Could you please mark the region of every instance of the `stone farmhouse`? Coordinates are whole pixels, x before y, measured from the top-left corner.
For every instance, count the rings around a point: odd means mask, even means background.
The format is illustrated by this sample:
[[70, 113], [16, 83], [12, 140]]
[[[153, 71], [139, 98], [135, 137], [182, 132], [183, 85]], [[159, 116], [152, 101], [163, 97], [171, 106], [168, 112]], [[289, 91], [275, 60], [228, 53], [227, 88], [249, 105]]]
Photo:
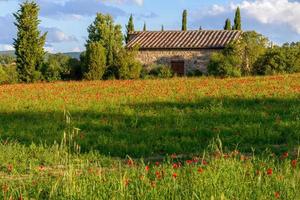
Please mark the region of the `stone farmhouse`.
[[219, 51], [223, 49], [231, 42], [239, 38], [242, 32], [241, 31], [213, 30], [192, 30], [190, 31], [147, 31], [133, 32], [130, 36], [130, 40], [126, 46], [126, 48], [132, 48], [136, 46], [139, 48], [137, 58], [145, 67], [149, 67], [155, 64], [161, 64], [170, 66], [177, 75], [185, 75], [191, 72], [198, 70], [204, 73], [207, 73], [207, 66], [209, 62], [210, 56], [213, 52]]

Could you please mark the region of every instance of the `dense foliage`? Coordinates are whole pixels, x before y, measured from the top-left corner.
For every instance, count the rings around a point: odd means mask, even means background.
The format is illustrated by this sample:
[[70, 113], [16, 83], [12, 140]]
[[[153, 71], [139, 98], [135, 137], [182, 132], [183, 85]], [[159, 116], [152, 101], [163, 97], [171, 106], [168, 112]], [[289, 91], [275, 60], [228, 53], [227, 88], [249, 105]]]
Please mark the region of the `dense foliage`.
[[[126, 32], [125, 39], [126, 45], [130, 40], [130, 35], [133, 31], [134, 32], [135, 29], [134, 28], [133, 15], [131, 14], [127, 25], [126, 26]], [[144, 29], [146, 29], [146, 24], [144, 24]]]
[[267, 38], [255, 32], [244, 32], [241, 38], [227, 46], [223, 51], [218, 53], [214, 53], [211, 57], [210, 62], [208, 66], [208, 73], [212, 75], [219, 76], [229, 76], [252, 75], [267, 75], [285, 73], [294, 73], [300, 71], [300, 43], [285, 44], [282, 46], [271, 46]]
[[234, 20], [234, 26], [233, 24], [232, 30], [242, 30], [242, 29], [241, 14], [240, 9], [241, 8], [237, 7]]
[[30, 82], [35, 81], [41, 79], [41, 73], [40, 71], [42, 67], [45, 53], [44, 48], [46, 38], [46, 34], [40, 36], [40, 32], [38, 26], [40, 22], [38, 18], [39, 7], [36, 3], [32, 2], [25, 1], [21, 6], [17, 13], [14, 14], [16, 21], [15, 25], [16, 25], [18, 30], [17, 34], [17, 38], [15, 40], [14, 45], [16, 57], [16, 61], [17, 67], [19, 74], [19, 79], [25, 82]]
[[229, 18], [227, 18], [225, 22], [224, 29], [225, 30], [231, 30], [232, 29], [231, 22]]

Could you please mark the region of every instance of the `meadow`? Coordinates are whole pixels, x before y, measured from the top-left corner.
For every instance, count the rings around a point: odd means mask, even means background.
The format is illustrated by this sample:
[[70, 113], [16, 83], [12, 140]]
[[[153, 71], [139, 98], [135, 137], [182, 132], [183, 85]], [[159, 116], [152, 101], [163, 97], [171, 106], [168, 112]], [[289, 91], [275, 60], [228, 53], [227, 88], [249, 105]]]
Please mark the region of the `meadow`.
[[0, 196], [7, 199], [166, 199], [300, 199], [300, 173], [298, 163], [300, 135], [300, 74], [274, 76], [219, 79], [211, 78], [179, 78], [155, 80], [142, 80], [44, 83], [5, 85], [0, 86], [0, 132], [1, 140], [0, 167], [2, 192]]

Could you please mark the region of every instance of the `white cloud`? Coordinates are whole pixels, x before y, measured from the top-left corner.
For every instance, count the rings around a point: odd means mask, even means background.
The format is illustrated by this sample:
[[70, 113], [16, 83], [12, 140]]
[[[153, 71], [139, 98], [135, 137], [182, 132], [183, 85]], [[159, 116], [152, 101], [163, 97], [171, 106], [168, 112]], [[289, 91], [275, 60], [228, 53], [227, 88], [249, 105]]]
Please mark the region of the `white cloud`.
[[78, 41], [76, 37], [68, 35], [59, 29], [55, 27], [49, 27], [51, 28], [45, 27], [41, 27], [42, 32], [47, 32], [47, 36], [46, 38], [48, 43], [54, 43], [71, 42]]
[[14, 50], [14, 47], [12, 45], [4, 44], [0, 44], [0, 50], [3, 51], [10, 51]]
[[81, 52], [83, 50], [79, 47], [76, 47], [72, 49], [72, 52]]
[[213, 15], [218, 15], [226, 12], [235, 10], [238, 5], [241, 9], [242, 15], [246, 16], [246, 17], [254, 19], [261, 23], [273, 25], [284, 24], [288, 25], [292, 30], [300, 34], [300, 2], [288, 0], [256, 0], [252, 1], [248, 0], [245, 0], [240, 3], [236, 4], [232, 3], [226, 6], [218, 5], [214, 5], [208, 12], [208, 14]]
[[143, 5], [144, 4], [144, 0], [101, 0], [103, 1], [107, 1], [115, 3], [135, 3], [139, 5]]

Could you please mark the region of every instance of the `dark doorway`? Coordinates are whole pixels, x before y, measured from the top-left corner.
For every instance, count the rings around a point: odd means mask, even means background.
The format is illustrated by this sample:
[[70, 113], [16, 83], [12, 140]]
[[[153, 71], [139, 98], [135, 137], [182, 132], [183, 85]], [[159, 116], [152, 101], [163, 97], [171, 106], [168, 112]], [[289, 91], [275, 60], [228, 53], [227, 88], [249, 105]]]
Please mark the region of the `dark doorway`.
[[171, 68], [175, 74], [177, 74], [179, 76], [184, 76], [184, 61], [171, 61]]

